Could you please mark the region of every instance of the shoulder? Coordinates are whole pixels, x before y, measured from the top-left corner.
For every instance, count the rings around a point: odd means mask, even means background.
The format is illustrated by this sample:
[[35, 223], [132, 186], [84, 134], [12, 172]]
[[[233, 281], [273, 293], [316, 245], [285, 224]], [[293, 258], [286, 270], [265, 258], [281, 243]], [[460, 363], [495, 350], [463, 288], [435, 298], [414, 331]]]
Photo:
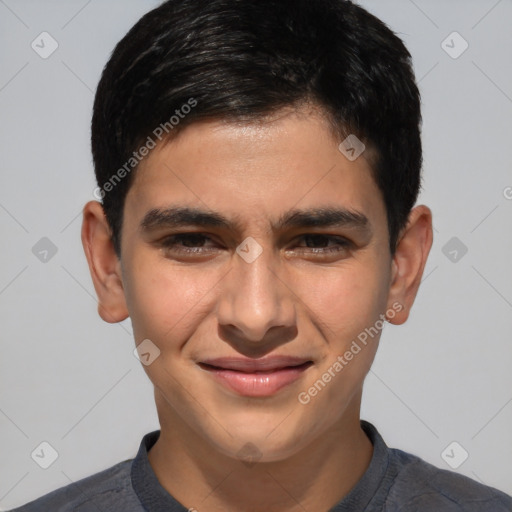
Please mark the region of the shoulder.
[[390, 463], [396, 465], [397, 472], [389, 493], [385, 510], [429, 512], [440, 511], [453, 512], [457, 511], [472, 512], [512, 512], [512, 498], [499, 490], [482, 484], [465, 476], [451, 471], [440, 469], [414, 455], [395, 449], [390, 449]]
[[119, 463], [109, 468], [51, 492], [42, 497], [13, 510], [10, 512], [45, 512], [49, 511], [56, 512], [96, 512], [100, 510], [122, 510], [126, 512], [144, 511], [133, 490], [131, 483], [131, 473], [132, 459]]

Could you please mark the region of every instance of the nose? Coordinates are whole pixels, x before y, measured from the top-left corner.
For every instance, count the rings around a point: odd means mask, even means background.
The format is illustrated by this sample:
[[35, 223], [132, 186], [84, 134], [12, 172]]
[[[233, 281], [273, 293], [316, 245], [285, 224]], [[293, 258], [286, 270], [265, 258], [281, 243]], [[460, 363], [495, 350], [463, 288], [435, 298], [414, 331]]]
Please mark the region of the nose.
[[229, 337], [231, 342], [259, 345], [287, 341], [285, 337], [295, 336], [296, 310], [293, 299], [294, 295], [283, 278], [278, 258], [271, 249], [263, 249], [262, 253], [252, 262], [247, 261], [236, 253], [233, 256], [233, 266], [225, 278], [219, 299], [217, 311], [219, 325], [225, 337]]

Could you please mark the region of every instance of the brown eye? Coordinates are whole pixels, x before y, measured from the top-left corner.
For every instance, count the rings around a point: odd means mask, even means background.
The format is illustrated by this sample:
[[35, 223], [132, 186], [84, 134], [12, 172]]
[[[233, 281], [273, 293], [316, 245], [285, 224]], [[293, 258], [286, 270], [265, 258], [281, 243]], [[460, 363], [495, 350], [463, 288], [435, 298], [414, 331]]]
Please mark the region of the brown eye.
[[323, 254], [321, 253], [335, 253], [344, 251], [351, 247], [351, 242], [345, 238], [337, 236], [324, 235], [320, 234], [305, 234], [300, 238], [306, 242], [306, 246], [299, 246], [300, 249], [311, 249], [311, 251], [304, 251]]
[[216, 246], [208, 246], [204, 244], [213, 241], [208, 237], [200, 233], [183, 233], [170, 236], [162, 240], [160, 244], [167, 252], [181, 254], [179, 253], [188, 254], [202, 254], [209, 253], [216, 249]]

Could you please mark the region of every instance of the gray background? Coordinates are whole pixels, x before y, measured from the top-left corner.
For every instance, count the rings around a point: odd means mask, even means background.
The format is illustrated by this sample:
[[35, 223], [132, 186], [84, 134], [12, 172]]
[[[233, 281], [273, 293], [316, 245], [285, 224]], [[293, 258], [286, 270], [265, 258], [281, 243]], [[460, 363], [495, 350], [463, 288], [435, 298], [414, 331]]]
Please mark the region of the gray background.
[[[97, 316], [95, 295], [80, 241], [81, 207], [91, 198], [95, 186], [89, 149], [89, 128], [93, 94], [102, 69], [116, 43], [142, 14], [159, 3], [150, 0], [34, 1], [0, 0], [0, 137], [2, 148], [0, 183], [0, 223], [2, 238], [0, 277], [1, 352], [0, 365], [0, 509], [8, 509], [135, 455], [142, 435], [158, 427], [151, 386], [133, 352], [134, 345], [129, 320], [118, 325], [106, 324]], [[391, 26], [404, 40], [412, 54], [424, 104], [424, 189], [420, 201], [433, 208], [435, 231], [434, 244], [413, 313], [405, 326], [386, 326], [373, 370], [367, 378], [362, 416], [377, 425], [388, 444], [416, 454], [442, 468], [461, 460], [462, 448], [470, 454], [457, 471], [512, 494], [512, 342], [512, 230], [512, 101], [512, 1], [368, 0], [361, 3]], [[47, 469], [40, 468], [30, 455], [45, 440], [58, 451], [58, 459]], [[469, 43], [469, 48], [455, 60], [442, 48], [442, 41], [455, 30]], [[40, 57], [30, 45], [45, 30], [60, 46], [47, 60]], [[462, 50], [462, 40], [450, 37], [444, 47], [453, 54]], [[44, 236], [58, 248], [43, 259]], [[448, 460], [440, 455], [454, 440], [459, 444], [448, 449]]]

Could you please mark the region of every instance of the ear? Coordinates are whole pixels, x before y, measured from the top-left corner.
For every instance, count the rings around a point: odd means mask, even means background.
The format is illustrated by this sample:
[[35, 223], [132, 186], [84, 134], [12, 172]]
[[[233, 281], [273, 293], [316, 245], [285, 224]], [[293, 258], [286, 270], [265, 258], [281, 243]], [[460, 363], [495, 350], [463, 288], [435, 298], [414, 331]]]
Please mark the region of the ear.
[[98, 299], [98, 313], [103, 320], [110, 323], [121, 322], [129, 316], [126, 304], [122, 280], [121, 266], [120, 261], [115, 252], [111, 237], [111, 230], [100, 202], [90, 201], [84, 206], [81, 236], [83, 246]]
[[[431, 248], [433, 239], [432, 224], [432, 213], [428, 207], [421, 205], [414, 208], [410, 213], [407, 224], [401, 232], [394, 257], [392, 261], [392, 274], [388, 299], [388, 310], [392, 309], [396, 314], [387, 320], [391, 323], [398, 325], [403, 323], [407, 320], [411, 308], [414, 302], [420, 284], [427, 258]], [[402, 305], [401, 310], [396, 304]]]

